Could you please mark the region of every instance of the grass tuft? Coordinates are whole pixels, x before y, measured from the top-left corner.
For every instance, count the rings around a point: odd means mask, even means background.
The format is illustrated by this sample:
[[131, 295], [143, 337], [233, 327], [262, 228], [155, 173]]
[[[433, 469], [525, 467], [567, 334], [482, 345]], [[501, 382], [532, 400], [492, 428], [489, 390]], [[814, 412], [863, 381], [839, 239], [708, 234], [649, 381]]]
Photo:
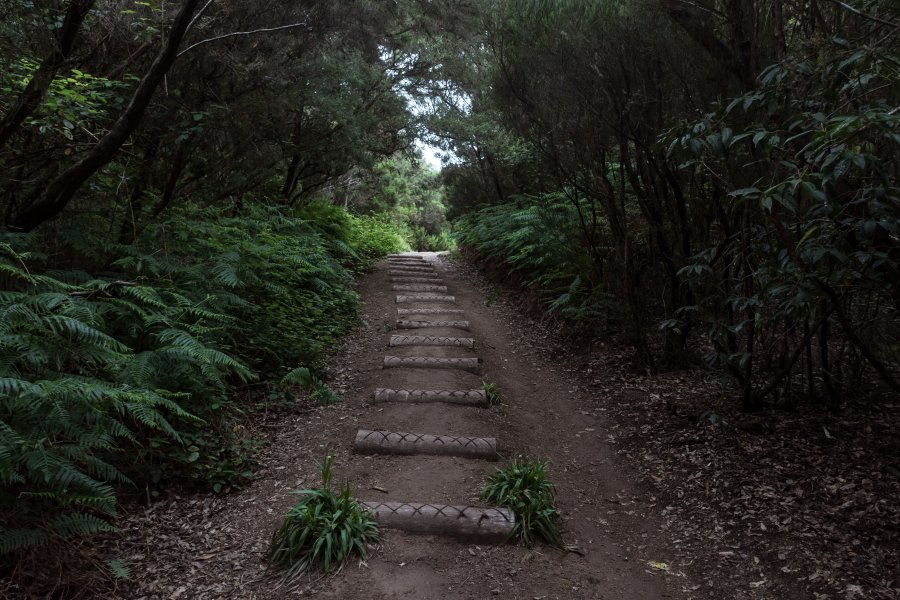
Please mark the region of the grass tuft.
[[563, 547], [558, 521], [559, 513], [554, 504], [556, 496], [555, 486], [547, 479], [548, 471], [547, 462], [528, 459], [516, 459], [505, 467], [497, 470], [488, 476], [486, 485], [481, 494], [482, 499], [492, 504], [508, 508], [515, 514], [516, 522], [512, 535], [519, 538], [526, 546], [531, 546], [537, 538], [556, 547]]
[[285, 571], [285, 578], [290, 579], [316, 568], [328, 573], [332, 568], [341, 566], [354, 554], [358, 554], [365, 561], [367, 557], [367, 545], [378, 542], [378, 526], [372, 515], [350, 494], [349, 483], [342, 483], [337, 494], [331, 488], [333, 455], [328, 455], [322, 467], [323, 488], [294, 491], [302, 498], [287, 514], [282, 524], [274, 534], [265, 558], [269, 565]]
[[486, 395], [486, 399], [489, 406], [498, 406], [502, 404], [502, 397], [495, 383], [491, 382], [483, 381], [483, 389]]

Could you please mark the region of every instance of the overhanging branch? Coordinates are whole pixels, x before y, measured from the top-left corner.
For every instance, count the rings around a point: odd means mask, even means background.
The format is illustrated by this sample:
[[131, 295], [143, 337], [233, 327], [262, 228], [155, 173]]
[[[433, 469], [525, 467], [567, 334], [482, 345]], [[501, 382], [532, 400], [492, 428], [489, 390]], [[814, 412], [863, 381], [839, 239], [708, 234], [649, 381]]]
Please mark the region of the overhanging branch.
[[260, 33], [272, 32], [277, 31], [300, 27], [307, 25], [307, 21], [270, 28], [262, 28], [250, 31], [234, 32], [202, 40], [191, 45], [178, 53], [178, 58], [196, 47], [209, 43], [233, 37], [248, 36]]

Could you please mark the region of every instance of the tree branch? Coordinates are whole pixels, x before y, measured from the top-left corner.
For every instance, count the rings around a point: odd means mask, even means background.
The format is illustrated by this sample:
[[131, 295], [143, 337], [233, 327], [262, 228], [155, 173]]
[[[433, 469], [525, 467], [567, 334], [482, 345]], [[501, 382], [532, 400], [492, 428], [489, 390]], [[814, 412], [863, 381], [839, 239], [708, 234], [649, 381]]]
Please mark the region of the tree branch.
[[271, 32], [304, 26], [308, 24], [307, 21], [270, 28], [263, 28], [249, 31], [229, 33], [199, 41], [189, 46], [180, 52], [177, 56], [179, 57], [191, 50], [199, 46], [209, 43], [232, 37], [253, 35], [259, 33]]
[[897, 27], [898, 23], [885, 20], [873, 15], [868, 14], [846, 3], [839, 0], [827, 0], [832, 3], [863, 18], [885, 25], [892, 27]]

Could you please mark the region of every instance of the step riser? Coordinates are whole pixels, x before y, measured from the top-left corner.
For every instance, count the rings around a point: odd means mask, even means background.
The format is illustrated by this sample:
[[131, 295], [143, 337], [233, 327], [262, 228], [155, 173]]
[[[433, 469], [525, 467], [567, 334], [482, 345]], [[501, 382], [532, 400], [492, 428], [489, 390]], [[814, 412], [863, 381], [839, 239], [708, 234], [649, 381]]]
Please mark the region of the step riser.
[[477, 459], [498, 460], [496, 438], [477, 438], [462, 436], [442, 436], [426, 434], [417, 434], [381, 431], [359, 430], [354, 441], [354, 451], [363, 454], [426, 455], [452, 456]]
[[416, 292], [439, 292], [446, 293], [448, 290], [447, 286], [422, 284], [421, 285], [407, 284], [405, 285], [399, 284], [391, 286], [393, 291]]
[[375, 390], [373, 399], [374, 403], [383, 403], [390, 402], [420, 404], [442, 403], [484, 407], [488, 405], [486, 392], [482, 389], [454, 391], [450, 390], [397, 390], [380, 388]]
[[439, 308], [406, 309], [402, 308], [398, 308], [397, 311], [398, 316], [423, 315], [461, 314], [465, 312], [463, 309]]
[[434, 268], [426, 266], [413, 266], [391, 265], [389, 270], [393, 271], [411, 273], [434, 273], [436, 272]]
[[425, 357], [407, 357], [385, 356], [383, 363], [383, 369], [398, 368], [421, 369], [438, 369], [461, 370], [474, 373], [478, 373], [480, 369], [479, 358], [447, 358]]
[[475, 349], [475, 340], [471, 338], [437, 337], [435, 336], [391, 336], [389, 346], [392, 347], [409, 346], [454, 347], [459, 347], [471, 349]]
[[414, 329], [437, 328], [452, 328], [469, 331], [470, 327], [470, 323], [467, 321], [424, 321], [398, 320], [396, 324], [397, 329]]
[[405, 295], [398, 295], [396, 298], [396, 303], [430, 302], [446, 302], [453, 303], [456, 301], [455, 296], [431, 295], [426, 295], [416, 296], [407, 294]]
[[444, 280], [440, 278], [424, 277], [393, 277], [390, 279], [392, 284], [412, 284], [435, 285], [444, 285]]
[[515, 516], [506, 508], [483, 508], [395, 502], [364, 502], [363, 506], [372, 512], [380, 527], [396, 529], [411, 533], [452, 536], [473, 542], [502, 544], [509, 539], [515, 526]]

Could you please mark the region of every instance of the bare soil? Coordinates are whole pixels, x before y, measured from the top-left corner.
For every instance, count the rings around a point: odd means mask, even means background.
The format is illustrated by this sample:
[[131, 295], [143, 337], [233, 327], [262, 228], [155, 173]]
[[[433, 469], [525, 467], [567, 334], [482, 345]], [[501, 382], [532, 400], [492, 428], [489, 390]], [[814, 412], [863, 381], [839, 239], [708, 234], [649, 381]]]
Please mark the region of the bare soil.
[[[854, 485], [855, 501], [869, 508], [857, 526], [870, 525], [875, 533], [847, 533], [845, 521], [827, 531], [810, 524], [799, 533], [783, 516], [812, 498], [804, 473], [780, 471], [767, 447], [793, 451], [782, 438], [700, 420], [689, 400], [723, 393], [723, 383], [695, 370], [655, 378], [629, 372], [619, 346], [562, 345], [552, 327], [528, 318], [467, 266], [432, 257], [472, 330], [426, 329], [414, 333], [475, 337], [477, 349], [387, 347], [398, 313], [386, 265], [357, 282], [364, 305], [364, 324], [347, 337], [331, 361], [329, 382], [345, 401], [325, 408], [302, 402], [287, 411], [272, 412], [252, 433], [264, 441], [257, 478], [250, 487], [228, 496], [176, 496], [132, 511], [114, 551], [132, 566], [133, 578], [116, 593], [122, 598], [403, 598], [650, 599], [889, 598], [896, 589], [896, 528], [880, 519], [897, 517], [896, 480], [857, 470], [842, 481], [822, 480], [822, 485]], [[476, 546], [463, 541], [382, 530], [382, 543], [366, 564], [349, 563], [340, 573], [283, 584], [261, 561], [270, 537], [294, 499], [290, 490], [319, 485], [319, 464], [328, 451], [335, 455], [335, 478], [348, 480], [359, 499], [477, 505], [484, 479], [497, 465], [485, 461], [425, 456], [359, 456], [350, 451], [358, 428], [406, 432], [496, 437], [506, 459], [520, 454], [548, 460], [558, 492], [567, 552], [543, 546]], [[443, 405], [372, 404], [372, 392], [376, 388], [477, 389], [484, 380], [496, 383], [507, 405], [493, 409]], [[437, 370], [381, 369], [384, 355], [477, 356], [483, 360], [483, 374]], [[896, 469], [896, 459], [870, 465], [873, 470]], [[786, 506], [780, 493], [797, 486], [800, 490]], [[815, 542], [830, 531], [831, 549]], [[838, 477], [824, 465], [818, 465], [823, 478]]]

